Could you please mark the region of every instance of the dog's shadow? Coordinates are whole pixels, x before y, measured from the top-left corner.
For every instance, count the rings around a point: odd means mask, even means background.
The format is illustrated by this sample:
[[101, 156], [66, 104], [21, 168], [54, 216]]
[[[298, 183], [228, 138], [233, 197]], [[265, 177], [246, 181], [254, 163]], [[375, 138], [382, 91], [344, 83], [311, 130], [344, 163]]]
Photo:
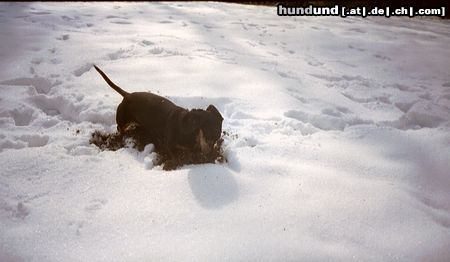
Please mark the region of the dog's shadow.
[[220, 208], [234, 201], [238, 198], [238, 186], [231, 172], [225, 166], [210, 164], [204, 164], [202, 165], [195, 165], [191, 167], [188, 173], [188, 179], [191, 190], [196, 199], [203, 208], [214, 209]]

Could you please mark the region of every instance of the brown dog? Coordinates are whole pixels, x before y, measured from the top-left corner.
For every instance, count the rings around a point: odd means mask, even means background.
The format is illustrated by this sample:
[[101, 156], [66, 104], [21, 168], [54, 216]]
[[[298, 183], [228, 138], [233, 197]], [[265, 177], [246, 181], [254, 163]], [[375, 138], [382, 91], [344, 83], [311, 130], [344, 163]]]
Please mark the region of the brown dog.
[[109, 85], [124, 98], [117, 108], [116, 121], [119, 132], [124, 133], [128, 125], [134, 123], [143, 128], [148, 140], [154, 144], [156, 149], [171, 154], [177, 149], [200, 150], [203, 154], [207, 154], [213, 149], [214, 145], [221, 136], [223, 118], [217, 109], [213, 105], [209, 105], [206, 110], [200, 109], [187, 110], [174, 104], [166, 98], [147, 92], [140, 92], [128, 93], [112, 82], [98, 67], [94, 65], [95, 68]]

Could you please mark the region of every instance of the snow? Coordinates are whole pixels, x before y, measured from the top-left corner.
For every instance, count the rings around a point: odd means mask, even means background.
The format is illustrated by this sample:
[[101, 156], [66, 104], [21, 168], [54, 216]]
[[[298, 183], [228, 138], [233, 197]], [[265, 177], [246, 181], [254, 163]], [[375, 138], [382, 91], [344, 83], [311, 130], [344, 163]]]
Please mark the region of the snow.
[[[0, 261], [362, 261], [450, 261], [450, 255], [450, 59], [450, 23], [446, 20], [426, 18], [278, 17], [274, 7], [213, 3], [0, 3]], [[128, 91], [150, 91], [163, 96], [186, 108], [204, 108], [213, 103], [224, 116], [223, 129], [230, 134], [225, 137], [224, 148], [228, 163], [185, 166], [169, 173], [153, 163], [155, 155], [151, 144], [142, 153], [128, 147], [114, 152], [100, 150], [87, 141], [94, 130], [115, 131], [115, 109], [122, 99], [99, 76], [91, 64], [97, 64], [113, 81]]]

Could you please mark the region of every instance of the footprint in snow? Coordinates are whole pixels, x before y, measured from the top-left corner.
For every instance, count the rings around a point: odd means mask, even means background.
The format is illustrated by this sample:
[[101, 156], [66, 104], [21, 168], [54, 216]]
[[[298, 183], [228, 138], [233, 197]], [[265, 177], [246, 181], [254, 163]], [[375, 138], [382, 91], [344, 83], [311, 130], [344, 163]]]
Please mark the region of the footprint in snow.
[[63, 63], [62, 62], [62, 60], [58, 58], [54, 58], [50, 60], [50, 63], [56, 65]]
[[361, 51], [362, 52], [366, 50], [367, 49], [359, 48], [361, 47], [356, 47], [352, 45], [350, 45], [349, 43], [348, 48], [358, 50], [356, 51]]
[[107, 53], [107, 58], [110, 60], [116, 60], [118, 59], [127, 57], [126, 52], [127, 54], [127, 51], [123, 49], [119, 49], [118, 51], [108, 54]]
[[53, 87], [59, 84], [55, 82], [53, 84], [49, 79], [40, 77], [35, 77], [31, 78], [18, 78], [2, 81], [0, 83], [2, 85], [23, 86], [33, 86], [38, 94], [48, 94], [52, 87]]
[[333, 76], [329, 75], [315, 74], [308, 74], [314, 77], [319, 79], [328, 81], [333, 82], [337, 82], [343, 80], [343, 78], [341, 77]]
[[149, 53], [150, 53], [155, 55], [160, 54], [164, 52], [164, 49], [159, 47], [156, 47], [151, 49], [150, 48]]
[[49, 138], [49, 136], [45, 135], [39, 135], [35, 134], [31, 135], [21, 135], [15, 139], [24, 142], [25, 142], [28, 147], [42, 147], [48, 144]]
[[323, 114], [314, 114], [300, 111], [296, 110], [289, 110], [284, 115], [289, 118], [295, 119], [304, 123], [308, 123], [318, 129], [325, 131], [330, 131], [343, 130], [347, 127], [362, 124], [367, 124], [371, 121], [364, 120], [357, 117], [347, 117], [345, 120], [341, 117], [337, 117], [333, 115], [335, 111], [332, 112], [328, 110], [324, 111], [328, 114], [321, 113]]
[[77, 77], [79, 77], [90, 70], [92, 66], [92, 65], [93, 64], [89, 63], [87, 64], [86, 64], [75, 70], [74, 70], [73, 74]]
[[75, 234], [78, 236], [82, 235], [81, 234], [81, 229], [82, 229], [84, 225], [84, 221], [71, 221], [68, 223], [68, 227], [71, 228], [75, 228]]
[[398, 102], [394, 104], [398, 109], [404, 113], [408, 112], [417, 101], [412, 101], [414, 102]]
[[282, 78], [296, 79], [296, 77], [291, 74], [293, 74], [292, 72], [288, 73], [280, 71], [277, 72], [279, 76], [284, 77]]
[[31, 11], [27, 13], [30, 13], [28, 14], [37, 15], [48, 15], [53, 13], [46, 11]]
[[389, 57], [384, 55], [379, 54], [375, 54], [374, 57], [378, 59], [389, 61], [393, 60]]
[[123, 19], [129, 19], [126, 17], [112, 15], [108, 15], [110, 16], [106, 16], [106, 19], [116, 19], [114, 18]]
[[70, 36], [68, 34], [64, 34], [66, 35], [63, 35], [55, 39], [65, 41], [69, 39]]
[[328, 115], [334, 117], [340, 117], [342, 116], [342, 112], [341, 111], [334, 108], [325, 108], [320, 112], [323, 114]]
[[34, 65], [38, 65], [42, 63], [43, 59], [44, 58], [35, 57], [37, 58], [33, 58], [31, 61], [32, 64]]
[[12, 205], [2, 202], [4, 203], [0, 203], [0, 209], [2, 209], [10, 213], [10, 218], [15, 219], [25, 219], [25, 217], [29, 215], [30, 211], [29, 210], [22, 202], [20, 202], [16, 205]]
[[61, 16], [61, 19], [65, 21], [70, 21], [79, 20], [79, 17], [78, 16], [72, 17], [74, 18], [67, 16], [63, 15], [65, 16]]
[[13, 119], [15, 126], [28, 126], [35, 118], [35, 110], [32, 109], [28, 107], [23, 107], [25, 108], [17, 108], [9, 111], [9, 116]]
[[325, 64], [321, 62], [316, 59], [312, 58], [310, 58], [306, 59], [306, 60], [308, 64], [308, 65], [313, 66], [315, 67], [324, 65]]
[[85, 211], [89, 213], [93, 213], [98, 211], [99, 210], [105, 205], [107, 204], [107, 200], [103, 199], [94, 199], [90, 201], [89, 205], [85, 207]]
[[139, 43], [143, 46], [147, 46], [154, 45], [154, 42], [147, 40], [143, 40]]
[[110, 23], [123, 25], [134, 24], [132, 22], [126, 21], [112, 21]]
[[362, 29], [358, 28], [352, 28], [348, 29], [348, 31], [360, 33], [366, 33], [366, 31]]
[[431, 101], [432, 99], [432, 97], [430, 93], [428, 92], [424, 92], [426, 93], [422, 93], [418, 95], [418, 97], [423, 99], [426, 100]]

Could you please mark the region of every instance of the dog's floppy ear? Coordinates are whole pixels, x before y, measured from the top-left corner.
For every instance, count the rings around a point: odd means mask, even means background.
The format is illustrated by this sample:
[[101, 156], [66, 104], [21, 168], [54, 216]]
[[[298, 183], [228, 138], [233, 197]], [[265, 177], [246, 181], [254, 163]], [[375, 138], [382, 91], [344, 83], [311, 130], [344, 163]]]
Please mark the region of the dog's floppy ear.
[[211, 105], [209, 105], [206, 110], [207, 111], [213, 113], [215, 117], [221, 121], [223, 120], [223, 118], [220, 113], [215, 106]]

